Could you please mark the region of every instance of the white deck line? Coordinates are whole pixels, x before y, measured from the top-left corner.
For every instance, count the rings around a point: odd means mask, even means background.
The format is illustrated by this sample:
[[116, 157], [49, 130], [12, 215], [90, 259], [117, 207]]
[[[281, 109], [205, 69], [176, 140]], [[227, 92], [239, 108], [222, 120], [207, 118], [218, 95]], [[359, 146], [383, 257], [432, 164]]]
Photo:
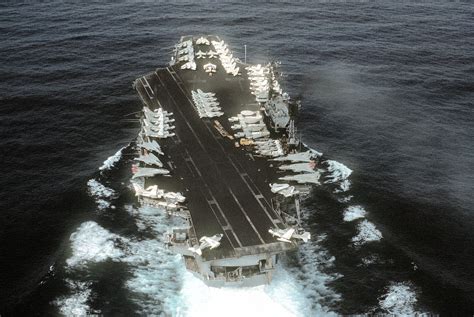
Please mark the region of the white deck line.
[[246, 218], [247, 220], [250, 224], [263, 244], [265, 244], [265, 242], [252, 222], [242, 206], [233, 192], [229, 187], [228, 189], [231, 194], [239, 207]]
[[[171, 98], [173, 102], [176, 106], [176, 108], [200, 145], [204, 152], [208, 153], [204, 147], [200, 140], [182, 112], [175, 100], [166, 87], [156, 72], [155, 73], [161, 84], [166, 90]], [[189, 153], [186, 148], [186, 155], [189, 157], [191, 162], [203, 181], [209, 193], [212, 197], [214, 201], [216, 201], [216, 205], [218, 208], [221, 214], [226, 221], [229, 226], [230, 224], [227, 218], [223, 212], [219, 204], [218, 204], [208, 185], [204, 180], [200, 171], [197, 167]], [[234, 230], [232, 229], [232, 233], [239, 244], [242, 248], [242, 245]], [[215, 217], [218, 223], [222, 226], [220, 223], [219, 218], [214, 214]], [[231, 241], [224, 230], [224, 234], [226, 234], [227, 238], [232, 245]], [[250, 223], [253, 228], [255, 228], [253, 224], [254, 223]], [[214, 213], [213, 209], [209, 206], [212, 212]], [[261, 238], [259, 234], [257, 231], [257, 235]]]
[[[228, 155], [226, 155], [226, 156], [230, 162], [233, 167], [240, 176], [251, 192], [266, 214], [270, 220], [275, 226], [276, 228], [276, 223], [267, 210], [256, 196], [255, 193], [251, 187], [245, 179], [243, 178], [242, 173]], [[167, 68], [168, 71], [183, 93], [184, 95], [192, 105], [192, 100], [190, 100], [188, 96], [181, 86], [180, 86], [178, 82], [170, 70]], [[209, 124], [205, 124], [205, 125], [220, 147], [224, 152], [225, 154], [225, 151], [222, 145], [216, 138], [214, 134], [208, 125]], [[250, 180], [257, 190], [258, 192], [263, 198], [267, 203], [270, 207], [271, 206], [266, 199], [261, 193], [260, 191], [253, 181], [250, 178]], [[276, 214], [280, 221], [281, 224], [281, 220], [278, 214]], [[174, 70], [173, 73], [175, 73]]]

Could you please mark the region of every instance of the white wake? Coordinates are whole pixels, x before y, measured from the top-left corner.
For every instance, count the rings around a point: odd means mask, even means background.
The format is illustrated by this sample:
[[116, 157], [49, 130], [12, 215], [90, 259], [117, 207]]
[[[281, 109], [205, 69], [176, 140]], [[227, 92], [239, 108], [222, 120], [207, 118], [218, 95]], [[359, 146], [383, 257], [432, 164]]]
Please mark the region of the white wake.
[[94, 198], [99, 210], [103, 210], [113, 206], [111, 204], [110, 199], [115, 196], [115, 191], [105, 186], [101, 183], [95, 179], [90, 179], [87, 183], [89, 194]]
[[344, 212], [343, 220], [347, 222], [350, 222], [356, 220], [356, 219], [365, 218], [366, 214], [366, 213], [365, 209], [361, 206], [357, 205], [358, 206], [350, 206], [345, 209]]
[[378, 241], [382, 239], [382, 234], [375, 226], [375, 225], [367, 220], [364, 220], [358, 224], [358, 234], [354, 237], [352, 238], [352, 242], [353, 242], [355, 246], [359, 246], [369, 242]]
[[379, 305], [382, 310], [387, 314], [399, 316], [413, 316], [420, 313], [415, 311], [415, 305], [417, 302], [417, 298], [416, 293], [411, 283], [393, 283], [387, 288], [386, 293], [379, 298]]
[[[158, 210], [146, 207], [138, 208], [124, 206], [134, 220], [139, 231], [149, 234], [154, 238], [143, 239], [122, 236], [112, 232], [92, 220], [81, 224], [70, 237], [71, 255], [66, 261], [66, 272], [87, 273], [91, 268], [89, 264], [110, 261], [127, 263], [131, 276], [124, 286], [130, 293], [129, 299], [139, 307], [138, 313], [142, 315], [199, 316], [243, 316], [265, 315], [270, 316], [312, 316], [333, 315], [328, 308], [341, 299], [328, 285], [339, 276], [323, 273], [326, 267], [333, 265], [334, 258], [318, 245], [323, 237], [316, 237], [314, 241], [302, 246], [296, 255], [298, 266], [293, 266], [282, 261], [278, 266], [271, 284], [252, 288], [211, 288], [185, 270], [181, 257], [169, 251], [163, 244], [164, 233], [171, 228], [184, 225], [179, 219], [170, 218]], [[70, 291], [69, 295], [58, 298], [54, 303], [58, 308], [60, 313], [67, 316], [82, 316], [92, 312], [101, 313], [90, 308], [91, 300], [95, 295], [90, 283], [67, 278], [66, 283]], [[89, 195], [96, 200], [98, 211], [113, 207], [111, 202], [118, 194], [94, 178], [87, 182]], [[122, 154], [122, 149], [106, 160], [100, 170], [109, 169], [119, 161]]]

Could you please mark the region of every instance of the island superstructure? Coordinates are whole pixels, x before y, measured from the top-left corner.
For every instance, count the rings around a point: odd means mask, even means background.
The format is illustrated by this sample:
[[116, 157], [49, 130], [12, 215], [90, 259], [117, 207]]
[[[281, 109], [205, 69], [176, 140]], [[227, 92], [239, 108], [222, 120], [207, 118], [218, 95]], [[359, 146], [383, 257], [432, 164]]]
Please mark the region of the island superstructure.
[[132, 184], [140, 204], [183, 219], [183, 225], [170, 229], [165, 242], [175, 252], [182, 254], [186, 268], [209, 285], [218, 287], [227, 285], [250, 286], [270, 283], [279, 255], [297, 248], [299, 244], [310, 240], [310, 234], [301, 227], [300, 214], [300, 198], [308, 193], [312, 185], [319, 184], [321, 172], [318, 167], [319, 153], [309, 149], [298, 140], [296, 126], [300, 104], [283, 92], [278, 81], [279, 77], [276, 63], [252, 65], [244, 63], [234, 56], [227, 44], [217, 36], [212, 35], [182, 36], [176, 46], [169, 66], [158, 69], [135, 80], [133, 84], [143, 104], [143, 111], [140, 119], [141, 129], [136, 142], [137, 154], [132, 170]]

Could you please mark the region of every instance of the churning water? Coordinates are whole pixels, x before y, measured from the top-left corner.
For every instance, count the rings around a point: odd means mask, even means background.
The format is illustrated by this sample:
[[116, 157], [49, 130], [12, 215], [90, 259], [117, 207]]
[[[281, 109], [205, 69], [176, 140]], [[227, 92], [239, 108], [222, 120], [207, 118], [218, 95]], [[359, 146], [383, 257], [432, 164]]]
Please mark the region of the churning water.
[[[474, 216], [473, 211], [474, 101], [474, 8], [471, 3], [413, 2], [281, 2], [248, 4], [230, 2], [172, 3], [130, 1], [119, 3], [0, 3], [0, 71], [2, 187], [0, 206], [0, 313], [7, 315], [83, 315], [89, 313], [132, 316], [141, 315], [209, 316], [222, 314], [288, 316], [372, 313], [412, 314], [419, 312], [466, 314], [474, 313]], [[332, 174], [325, 181], [339, 184], [333, 192], [321, 186], [304, 202], [306, 226], [314, 239], [283, 260], [272, 284], [250, 289], [211, 289], [185, 271], [179, 257], [169, 252], [160, 242], [170, 220], [145, 208], [138, 208], [128, 187], [131, 145], [139, 126], [127, 119], [142, 106], [131, 86], [133, 79], [167, 63], [173, 46], [182, 34], [219, 34], [243, 59], [243, 44], [247, 45], [249, 62], [282, 61], [283, 87], [304, 102], [300, 128], [305, 142], [331, 159]]]

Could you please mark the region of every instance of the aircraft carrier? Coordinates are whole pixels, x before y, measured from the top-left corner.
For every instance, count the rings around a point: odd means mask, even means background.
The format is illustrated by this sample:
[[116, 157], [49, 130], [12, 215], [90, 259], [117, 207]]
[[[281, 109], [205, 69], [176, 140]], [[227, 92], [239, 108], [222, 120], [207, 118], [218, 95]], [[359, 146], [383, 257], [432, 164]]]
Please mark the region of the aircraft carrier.
[[296, 126], [300, 104], [283, 92], [278, 81], [280, 77], [277, 63], [250, 65], [236, 58], [225, 42], [215, 35], [182, 36], [176, 45], [168, 67], [160, 68], [135, 80], [133, 86], [144, 105], [140, 119], [141, 127], [136, 143], [137, 154], [132, 169], [132, 184], [140, 204], [182, 219], [182, 225], [169, 229], [164, 242], [174, 251], [183, 255], [185, 268], [211, 286], [252, 286], [270, 283], [280, 254], [297, 248], [299, 244], [310, 240], [310, 234], [302, 229], [300, 221], [300, 199], [309, 192], [312, 185], [319, 184], [321, 173], [319, 167], [320, 153], [307, 148], [298, 138]]

